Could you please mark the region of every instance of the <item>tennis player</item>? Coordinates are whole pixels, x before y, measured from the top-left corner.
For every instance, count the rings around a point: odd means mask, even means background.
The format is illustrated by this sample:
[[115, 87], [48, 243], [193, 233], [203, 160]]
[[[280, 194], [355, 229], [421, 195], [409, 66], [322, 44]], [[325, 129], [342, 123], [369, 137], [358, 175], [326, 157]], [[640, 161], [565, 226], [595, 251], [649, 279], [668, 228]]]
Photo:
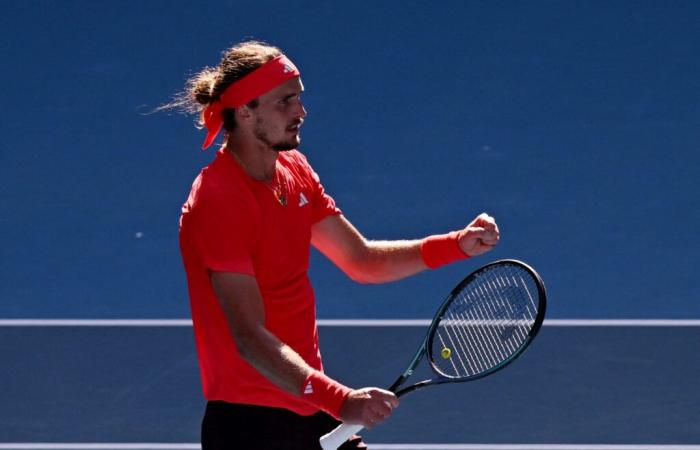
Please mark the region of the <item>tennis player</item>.
[[[198, 113], [207, 134], [203, 148], [210, 147], [223, 129], [223, 141], [213, 160], [195, 180], [180, 219], [180, 244], [187, 278], [204, 394], [208, 401], [202, 425], [202, 449], [318, 449], [318, 438], [335, 427], [339, 420], [371, 428], [389, 417], [399, 403], [393, 393], [374, 387], [352, 389], [324, 374], [317, 333], [314, 294], [307, 274], [311, 244], [354, 280], [363, 283], [384, 283], [489, 251], [500, 239], [495, 219], [482, 213], [463, 229], [418, 240], [370, 242], [344, 216], [303, 154], [299, 152], [300, 130], [307, 115], [300, 97], [304, 89], [298, 68], [278, 48], [250, 40], [229, 48], [216, 68], [207, 68], [192, 78], [178, 104]], [[367, 448], [357, 435], [340, 448], [345, 449]]]

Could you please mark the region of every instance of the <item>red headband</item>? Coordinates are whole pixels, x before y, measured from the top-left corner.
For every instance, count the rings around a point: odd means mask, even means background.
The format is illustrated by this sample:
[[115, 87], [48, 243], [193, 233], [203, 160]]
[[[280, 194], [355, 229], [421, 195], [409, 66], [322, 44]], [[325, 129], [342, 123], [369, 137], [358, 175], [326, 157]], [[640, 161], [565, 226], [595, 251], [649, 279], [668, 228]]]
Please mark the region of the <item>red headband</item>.
[[203, 118], [208, 134], [202, 147], [203, 151], [209, 147], [220, 131], [223, 125], [223, 118], [222, 113], [224, 109], [235, 108], [245, 105], [283, 83], [301, 74], [287, 56], [281, 55], [269, 61], [242, 78], [228, 86], [218, 99], [206, 107], [203, 112]]

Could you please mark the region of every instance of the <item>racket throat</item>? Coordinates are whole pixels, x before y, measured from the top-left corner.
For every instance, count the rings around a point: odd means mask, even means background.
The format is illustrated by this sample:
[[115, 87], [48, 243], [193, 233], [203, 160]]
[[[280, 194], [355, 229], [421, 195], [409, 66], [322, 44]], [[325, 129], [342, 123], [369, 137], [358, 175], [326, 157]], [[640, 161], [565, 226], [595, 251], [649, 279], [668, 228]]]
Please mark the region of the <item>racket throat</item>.
[[396, 390], [392, 390], [398, 398], [406, 394], [436, 383], [435, 383], [431, 380], [425, 380], [420, 382], [419, 382], [401, 389]]
[[404, 383], [406, 379], [412, 375], [413, 371], [412, 369], [411, 369], [399, 377], [388, 389], [390, 391], [396, 393], [399, 389], [400, 386]]

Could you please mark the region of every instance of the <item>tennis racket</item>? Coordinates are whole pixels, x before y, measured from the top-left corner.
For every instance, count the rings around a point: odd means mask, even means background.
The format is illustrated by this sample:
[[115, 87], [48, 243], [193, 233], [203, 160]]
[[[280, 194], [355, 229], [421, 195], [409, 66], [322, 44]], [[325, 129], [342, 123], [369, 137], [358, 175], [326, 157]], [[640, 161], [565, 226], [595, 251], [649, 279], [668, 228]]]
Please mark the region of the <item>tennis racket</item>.
[[[447, 383], [473, 381], [497, 372], [518, 358], [532, 342], [542, 325], [546, 308], [546, 294], [543, 282], [534, 269], [522, 262], [515, 260], [501, 260], [489, 264], [473, 272], [455, 287], [437, 311], [425, 338], [408, 367], [388, 389], [399, 397], [425, 387]], [[323, 450], [335, 450], [347, 440], [362, 429], [363, 425], [342, 424], [319, 439]], [[425, 355], [436, 377], [407, 386], [403, 386]]]

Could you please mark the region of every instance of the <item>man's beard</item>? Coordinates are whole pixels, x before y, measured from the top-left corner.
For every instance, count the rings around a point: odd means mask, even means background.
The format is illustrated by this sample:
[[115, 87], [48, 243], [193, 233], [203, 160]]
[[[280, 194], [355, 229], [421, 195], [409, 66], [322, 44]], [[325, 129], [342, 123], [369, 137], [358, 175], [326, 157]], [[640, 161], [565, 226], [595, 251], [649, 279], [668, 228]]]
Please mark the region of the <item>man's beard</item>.
[[[262, 127], [263, 121], [258, 120], [255, 127], [254, 132], [255, 137], [262, 142], [272, 149], [279, 152], [284, 151], [294, 150], [298, 147], [300, 143], [300, 139], [296, 139], [287, 141], [272, 142], [269, 138], [263, 126]], [[294, 126], [295, 124], [290, 125]]]

